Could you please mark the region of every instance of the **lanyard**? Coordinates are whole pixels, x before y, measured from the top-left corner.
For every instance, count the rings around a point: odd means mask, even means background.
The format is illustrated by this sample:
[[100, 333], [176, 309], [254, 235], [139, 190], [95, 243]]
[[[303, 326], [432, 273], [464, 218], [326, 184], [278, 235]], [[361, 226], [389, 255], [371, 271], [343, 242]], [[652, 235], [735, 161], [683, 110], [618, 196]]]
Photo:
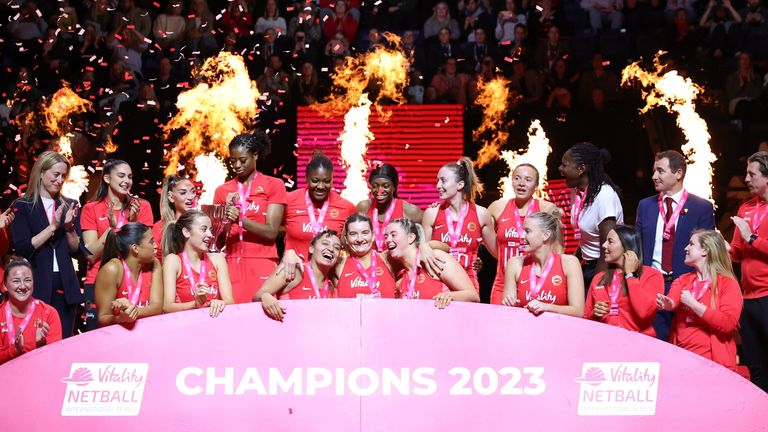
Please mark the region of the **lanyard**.
[[[668, 221], [665, 223], [664, 228], [663, 236], [664, 240], [669, 240], [671, 236], [671, 232], [676, 224], [680, 214], [686, 201], [688, 197], [687, 191], [683, 190], [683, 192], [680, 201], [676, 206], [671, 215]], [[666, 211], [666, 207], [663, 202], [664, 198], [661, 193], [658, 198], [658, 202], [659, 212], [665, 222], [667, 216]]]
[[[14, 330], [13, 316], [12, 315], [10, 301], [6, 302], [5, 311], [6, 321], [8, 332], [8, 339], [11, 346], [13, 345], [16, 337], [16, 333]], [[37, 300], [33, 300], [19, 327], [18, 332], [23, 333], [29, 323], [36, 308]]]
[[531, 264], [530, 271], [529, 275], [530, 283], [529, 291], [532, 299], [536, 299], [538, 296], [554, 264], [555, 254], [551, 254], [542, 270], [541, 276], [540, 278], [536, 276], [535, 267], [533, 263]]
[[618, 315], [619, 311], [618, 300], [621, 292], [623, 275], [620, 271], [614, 270], [609, 293], [611, 303], [610, 304], [610, 315]]
[[577, 240], [581, 238], [580, 228], [579, 223], [580, 218], [584, 210], [584, 206], [588, 189], [588, 185], [586, 186], [583, 192], [579, 192], [577, 188], [575, 191], [574, 202], [572, 207], [571, 218], [572, 224], [575, 232], [574, 236]]
[[456, 248], [461, 236], [461, 231], [466, 217], [468, 213], [469, 204], [465, 202], [462, 207], [457, 220], [454, 220], [452, 215], [448, 208], [445, 209], [446, 226], [449, 235], [451, 248]]
[[206, 265], [205, 258], [205, 253], [201, 258], [200, 267], [199, 278], [196, 282], [194, 275], [187, 253], [184, 250], [181, 255], [183, 265], [188, 279], [190, 283], [190, 291], [193, 297], [196, 295], [196, 290], [199, 285], [205, 284]]
[[754, 208], [754, 214], [751, 220], [751, 226], [753, 233], [757, 233], [759, 227], [768, 214], [768, 203], [764, 203], [762, 213], [760, 210], [761, 205], [759, 199]]
[[380, 251], [384, 250], [384, 230], [387, 224], [390, 222], [396, 206], [396, 198], [393, 198], [384, 216], [384, 220], [379, 225], [379, 216], [378, 209], [374, 206], [372, 221], [377, 249]]
[[311, 283], [317, 299], [324, 299], [329, 297], [329, 282], [330, 280], [326, 277], [324, 281], [322, 291], [320, 291], [311, 263], [305, 263], [306, 272], [309, 276]]
[[360, 260], [356, 257], [351, 257], [359, 273], [364, 277], [372, 295], [375, 296], [379, 293], [378, 287], [377, 264], [377, 254], [374, 250], [371, 253], [371, 262], [367, 272]]
[[307, 207], [307, 212], [310, 220], [310, 224], [313, 234], [319, 233], [322, 228], [328, 210], [330, 199], [330, 197], [326, 200], [319, 212], [318, 216], [315, 215], [315, 208], [311, 200], [309, 194], [308, 190], [305, 195], [305, 203]]
[[417, 248], [413, 264], [413, 268], [408, 280], [407, 290], [405, 294], [401, 297], [410, 299], [415, 298], [416, 291], [415, 290], [415, 286], [418, 274], [420, 251]]
[[[516, 204], [512, 200], [512, 219], [519, 237], [523, 231], [523, 219], [520, 215], [519, 209]], [[535, 199], [531, 199], [529, 202], [527, 211], [525, 216], [526, 218], [532, 214], [539, 211], [539, 202]]]
[[711, 284], [711, 279], [709, 278], [703, 281], [696, 279], [693, 283], [693, 289], [692, 293], [695, 299], [698, 301], [702, 298], [704, 293], [708, 290]]
[[238, 194], [239, 199], [238, 204], [240, 210], [238, 223], [239, 227], [239, 241], [242, 248], [244, 230], [243, 225], [243, 221], [248, 210], [249, 204], [248, 206], [247, 197], [251, 195], [252, 185], [258, 174], [255, 170], [251, 179], [252, 180], [248, 181], [247, 190], [241, 182], [237, 182]]
[[126, 284], [127, 288], [127, 295], [129, 300], [131, 304], [136, 305], [138, 304], [140, 293], [142, 286], [142, 280], [144, 272], [140, 270], [136, 285], [138, 286], [134, 286], [131, 272], [125, 261], [121, 260], [124, 272], [123, 278]]

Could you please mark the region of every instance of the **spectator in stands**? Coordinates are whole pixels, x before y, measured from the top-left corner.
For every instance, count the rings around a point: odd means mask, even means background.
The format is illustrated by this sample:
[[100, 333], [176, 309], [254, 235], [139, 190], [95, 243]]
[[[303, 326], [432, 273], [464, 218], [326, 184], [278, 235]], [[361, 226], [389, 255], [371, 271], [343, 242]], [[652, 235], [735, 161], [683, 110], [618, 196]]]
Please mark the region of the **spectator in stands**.
[[269, 27], [279, 34], [287, 34], [287, 25], [285, 19], [279, 15], [278, 5], [276, 0], [267, 0], [264, 9], [264, 14], [257, 19], [255, 26], [255, 33], [264, 33]]
[[567, 61], [565, 58], [559, 58], [554, 63], [547, 76], [545, 83], [546, 90], [551, 92], [551, 91], [559, 87], [567, 89], [572, 93], [576, 91], [578, 80], [579, 82], [580, 77], [579, 73], [576, 73], [571, 70]]
[[296, 73], [293, 78], [292, 88], [290, 95], [294, 100], [295, 104], [299, 106], [308, 106], [317, 102], [321, 95], [320, 86], [316, 70], [312, 62], [303, 62], [300, 71]]
[[497, 23], [495, 29], [495, 34], [496, 38], [500, 44], [504, 44], [514, 42], [515, 38], [515, 29], [518, 24], [526, 24], [526, 16], [523, 14], [518, 14], [516, 10], [516, 4], [515, 0], [505, 0], [505, 8], [499, 11], [497, 18]]
[[334, 37], [329, 40], [325, 47], [324, 53], [327, 58], [333, 58], [351, 56], [350, 44], [341, 32], [337, 32]]
[[452, 32], [448, 27], [444, 27], [439, 33], [437, 39], [432, 41], [427, 51], [427, 74], [435, 73], [436, 70], [442, 66], [447, 58], [457, 58], [461, 54], [459, 46], [453, 41]]
[[209, 9], [207, 0], [191, 0], [190, 7], [186, 20], [186, 33], [187, 39], [190, 44], [193, 54], [199, 52], [202, 57], [207, 57], [217, 50], [218, 46], [215, 36], [215, 20], [213, 15]]
[[162, 117], [167, 117], [167, 115], [175, 111], [175, 104], [181, 89], [177, 88], [178, 80], [173, 74], [173, 66], [169, 57], [165, 57], [160, 60], [157, 79], [153, 82], [154, 86], [154, 90]]
[[695, 17], [696, 15], [694, 7], [695, 0], [667, 0], [665, 9], [665, 13], [667, 16], [668, 22], [672, 23], [674, 22], [674, 18], [678, 10], [682, 8], [686, 12], [688, 17]]
[[136, 97], [138, 85], [134, 75], [131, 70], [127, 69], [121, 61], [117, 60], [112, 62], [109, 73], [109, 80], [106, 85], [99, 93], [106, 95], [97, 103], [100, 108], [104, 108], [104, 112], [111, 121], [116, 123], [121, 104]]
[[362, 51], [373, 51], [382, 46], [383, 39], [378, 29], [373, 27], [368, 30], [368, 36], [367, 47]]
[[522, 95], [523, 103], [530, 106], [537, 104], [541, 101], [543, 94], [543, 83], [539, 76], [538, 72], [528, 68], [526, 63], [521, 60], [514, 60], [512, 68], [513, 73], [510, 77], [510, 87], [514, 89]]
[[462, 42], [474, 42], [475, 33], [474, 30], [481, 27], [486, 33], [490, 32], [493, 27], [493, 19], [483, 6], [479, 4], [479, 0], [468, 0], [465, 2], [465, 6], [460, 16], [461, 20], [463, 21], [461, 37]]
[[765, 59], [768, 55], [768, 51], [765, 46], [766, 36], [768, 36], [768, 30], [766, 27], [766, 18], [768, 18], [768, 8], [761, 5], [761, 0], [748, 0], [746, 7], [742, 9], [740, 13], [744, 24], [744, 49], [756, 55], [756, 59]]
[[482, 61], [478, 63], [479, 69], [473, 76], [469, 84], [469, 102], [472, 104], [480, 93], [479, 86], [480, 82], [489, 82], [498, 76], [496, 70], [496, 66], [493, 56], [487, 55], [483, 57]]
[[317, 62], [318, 54], [318, 46], [313, 42], [308, 41], [306, 34], [303, 30], [300, 30], [295, 33], [293, 40], [294, 40], [294, 46], [290, 56], [290, 64], [292, 70], [299, 70], [302, 66], [303, 63], [308, 62], [315, 64]]
[[711, 55], [716, 59], [722, 58], [728, 48], [728, 36], [733, 26], [741, 22], [741, 17], [733, 7], [730, 0], [709, 0], [705, 11], [702, 15], [699, 22], [700, 27], [706, 29], [708, 33], [707, 42]]
[[369, 7], [368, 20], [373, 26], [391, 31], [405, 30], [412, 30], [418, 28], [418, 12], [416, 8], [419, 2], [415, 0], [379, 0], [374, 2], [368, 2]]
[[543, 71], [547, 71], [551, 70], [556, 61], [567, 56], [569, 51], [567, 42], [563, 41], [560, 36], [560, 32], [558, 27], [554, 25], [551, 25], [547, 33], [547, 39], [540, 42], [535, 59], [536, 67]]
[[150, 15], [145, 11], [135, 6], [134, 0], [120, 0], [118, 4], [118, 10], [114, 13], [112, 21], [111, 30], [116, 33], [120, 32], [128, 26], [132, 26], [132, 29], [143, 35], [151, 35], [152, 25]]
[[543, 34], [548, 32], [550, 26], [555, 25], [561, 26], [557, 22], [558, 0], [533, 0], [528, 3], [528, 8], [522, 12], [529, 17], [528, 24], [536, 34]]
[[305, 5], [301, 12], [291, 19], [288, 25], [288, 36], [294, 38], [298, 31], [303, 31], [305, 35], [305, 39], [308, 43], [312, 43], [316, 44], [320, 42], [323, 36], [323, 29], [320, 20], [314, 12], [312, 5]]
[[90, 22], [97, 24], [97, 29], [101, 32], [105, 32], [109, 30], [112, 22], [112, 14], [111, 5], [109, 0], [93, 0], [87, 10], [87, 13], [83, 27]]
[[429, 87], [435, 88], [438, 103], [446, 103], [466, 105], [469, 77], [465, 74], [457, 72], [457, 63], [456, 58], [445, 58], [444, 65], [441, 69], [433, 78]]
[[439, 34], [443, 28], [448, 28], [452, 39], [458, 39], [461, 34], [461, 30], [457, 21], [451, 17], [448, 5], [446, 2], [439, 2], [434, 6], [432, 16], [425, 21], [423, 28], [423, 36], [425, 39], [429, 39]]
[[76, 32], [78, 28], [78, 17], [75, 8], [71, 6], [69, 0], [58, 0], [58, 14], [55, 19], [56, 26], [62, 33], [64, 38], [70, 38], [72, 34]]
[[222, 28], [225, 33], [233, 32], [237, 37], [238, 39], [249, 36], [253, 25], [253, 18], [248, 6], [244, 0], [232, 0], [229, 4], [220, 21]]
[[335, 33], [341, 33], [349, 44], [353, 43], [356, 38], [358, 27], [358, 23], [355, 19], [349, 12], [347, 8], [347, 4], [345, 0], [337, 0], [335, 4], [334, 15], [328, 17], [323, 26], [323, 32], [327, 40], [333, 40]]
[[671, 34], [667, 38], [667, 46], [671, 57], [679, 64], [693, 64], [695, 57], [700, 49], [700, 37], [695, 28], [691, 23], [691, 17], [696, 15], [689, 15], [685, 9], [681, 8], [675, 12], [673, 20], [673, 25]]
[[523, 24], [517, 24], [515, 28], [515, 35], [514, 40], [511, 44], [502, 46], [502, 55], [513, 60], [521, 60], [527, 63], [531, 63], [533, 60], [533, 49], [530, 45], [530, 42], [528, 36], [527, 26]]
[[415, 70], [410, 73], [409, 85], [406, 90], [406, 96], [409, 103], [416, 104], [423, 104], [425, 101], [425, 89], [421, 82], [423, 82], [422, 77], [419, 71]]
[[604, 22], [609, 22], [611, 30], [617, 30], [621, 28], [622, 22], [622, 18], [621, 10], [623, 6], [622, 0], [582, 0], [581, 7], [589, 13], [590, 24], [594, 32], [601, 32]]
[[[319, 0], [320, 14], [320, 20], [324, 22], [326, 21], [326, 16], [332, 18], [335, 13], [335, 6], [338, 2], [338, 0]], [[346, 9], [347, 11], [358, 24], [360, 21], [361, 15], [360, 10], [361, 4], [361, 0], [344, 0]]]
[[172, 0], [167, 4], [166, 13], [158, 15], [155, 19], [152, 32], [153, 38], [163, 49], [174, 48], [176, 51], [181, 45], [185, 34], [186, 26], [186, 22], [182, 14], [182, 5], [180, 0]]
[[424, 71], [426, 66], [423, 47], [417, 40], [415, 33], [411, 30], [406, 30], [401, 38], [402, 46], [402, 50], [405, 54], [411, 66], [411, 70]]
[[481, 64], [486, 56], [496, 57], [496, 48], [488, 43], [486, 29], [482, 27], [477, 27], [474, 31], [474, 42], [468, 42], [464, 47], [464, 57], [466, 60], [466, 70], [470, 73], [480, 72], [481, 68]]
[[136, 74], [141, 74], [142, 68], [142, 53], [147, 49], [148, 45], [146, 35], [133, 28], [129, 28], [129, 24], [125, 24], [118, 29], [114, 34], [110, 34], [107, 39], [107, 46], [113, 50], [113, 59], [121, 61], [126, 67]]
[[725, 94], [728, 100], [728, 110], [729, 114], [743, 120], [750, 118], [760, 117], [765, 114], [758, 100], [762, 93], [762, 80], [755, 72], [750, 54], [746, 52], [741, 52], [738, 57], [738, 69], [727, 77], [725, 88]]
[[268, 60], [264, 73], [257, 78], [257, 85], [260, 93], [278, 104], [287, 100], [289, 87], [289, 77], [282, 69], [282, 60], [278, 54], [273, 53]]
[[592, 61], [592, 71], [583, 73], [579, 88], [579, 99], [587, 105], [589, 103], [593, 89], [598, 87], [602, 89], [607, 101], [612, 101], [616, 99], [618, 95], [618, 87], [619, 83], [618, 78], [615, 74], [605, 67], [610, 63], [604, 59], [602, 53], [594, 53]]

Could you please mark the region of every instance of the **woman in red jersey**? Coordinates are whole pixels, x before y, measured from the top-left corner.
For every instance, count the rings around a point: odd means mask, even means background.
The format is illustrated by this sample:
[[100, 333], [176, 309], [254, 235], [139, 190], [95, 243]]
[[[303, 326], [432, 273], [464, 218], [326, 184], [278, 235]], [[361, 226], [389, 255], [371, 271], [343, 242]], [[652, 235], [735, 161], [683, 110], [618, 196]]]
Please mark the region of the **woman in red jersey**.
[[95, 289], [99, 325], [103, 327], [117, 323], [132, 324], [139, 318], [162, 314], [163, 308], [162, 266], [156, 256], [157, 245], [150, 229], [144, 224], [132, 222], [125, 225], [116, 233], [109, 231], [104, 248], [101, 267], [96, 278]]
[[130, 191], [133, 184], [133, 176], [132, 169], [128, 163], [122, 160], [115, 159], [105, 162], [103, 169], [103, 176], [96, 192], [89, 202], [83, 206], [80, 219], [84, 244], [91, 253], [88, 257], [88, 267], [84, 287], [86, 311], [86, 325], [89, 330], [99, 326], [95, 301], [94, 286], [100, 266], [102, 254], [107, 235], [111, 231], [120, 230], [127, 222], [139, 222], [149, 226], [153, 225], [154, 220], [150, 204], [145, 200], [131, 195]]
[[374, 231], [371, 219], [367, 216], [357, 213], [348, 217], [345, 224], [345, 242], [347, 252], [346, 256], [341, 257], [335, 271], [337, 280], [335, 289], [337, 298], [395, 298], [395, 281], [385, 253], [377, 252], [374, 248]]
[[4, 267], [5, 302], [0, 303], [0, 364], [35, 349], [62, 339], [62, 330], [60, 318], [55, 308], [41, 301], [34, 299], [32, 295], [34, 288], [33, 272], [31, 264], [24, 258], [11, 258]]
[[416, 299], [433, 299], [436, 307], [443, 309], [452, 301], [480, 302], [479, 295], [466, 272], [463, 268], [450, 254], [440, 250], [434, 250], [435, 255], [444, 261], [444, 267], [438, 278], [434, 278], [419, 264], [419, 245], [425, 241], [426, 237], [420, 225], [404, 218], [393, 220], [386, 228], [385, 236], [389, 257], [395, 261], [399, 262], [404, 268], [398, 276], [396, 286], [396, 294], [397, 298]]
[[660, 272], [652, 267], [642, 265], [642, 244], [639, 232], [632, 226], [616, 225], [608, 234], [602, 246], [605, 259], [609, 266], [608, 270], [596, 275], [589, 290], [584, 314], [585, 318], [603, 322], [607, 324], [642, 333], [652, 337], [656, 336], [653, 324], [656, 313], [656, 296], [664, 293], [664, 280]]
[[390, 221], [404, 217], [421, 224], [423, 216], [423, 211], [415, 205], [398, 198], [398, 183], [399, 179], [397, 171], [394, 166], [385, 163], [371, 170], [369, 177], [369, 182], [373, 199], [367, 199], [358, 203], [357, 208], [360, 213], [365, 214], [372, 220], [375, 237], [374, 249], [380, 253], [386, 251], [384, 239], [384, 229]]
[[476, 290], [479, 291], [479, 284], [473, 263], [476, 258], [480, 244], [483, 243], [492, 255], [496, 256], [496, 238], [491, 217], [487, 209], [474, 203], [475, 196], [482, 192], [483, 186], [475, 174], [472, 161], [464, 156], [459, 162], [443, 166], [438, 173], [437, 188], [441, 202], [439, 207], [430, 207], [425, 211], [422, 225], [427, 239], [437, 240], [449, 245], [451, 254], [462, 266], [469, 276]]
[[582, 274], [578, 259], [572, 256], [558, 253], [557, 249], [563, 233], [560, 219], [550, 213], [538, 212], [528, 216], [523, 224], [523, 230], [521, 238], [521, 249], [527, 255], [510, 258], [505, 273], [505, 284], [502, 305], [524, 307], [537, 316], [545, 312], [550, 312], [573, 316], [582, 316], [584, 307], [584, 293]]
[[500, 198], [487, 207], [495, 226], [498, 259], [496, 273], [490, 299], [490, 304], [501, 304], [503, 297], [505, 268], [510, 258], [523, 255], [520, 246], [520, 240], [523, 230], [523, 222], [527, 216], [537, 212], [547, 212], [559, 216], [560, 211], [553, 203], [532, 197], [539, 187], [539, 172], [532, 164], [524, 163], [517, 166], [513, 171], [511, 186], [514, 192], [514, 199]]
[[672, 325], [669, 342], [707, 358], [732, 370], [736, 370], [736, 347], [734, 336], [742, 309], [743, 301], [739, 285], [735, 278], [725, 242], [720, 232], [713, 231], [694, 231], [685, 250], [685, 264], [693, 267], [695, 271], [683, 275], [674, 281], [667, 296], [659, 294], [656, 301], [657, 308], [670, 311], [677, 310]]
[[303, 264], [304, 270], [296, 275], [291, 282], [287, 282], [284, 274], [284, 265], [280, 265], [253, 296], [253, 301], [261, 302], [265, 313], [274, 320], [282, 321], [287, 309], [278, 302], [278, 296], [287, 294], [289, 299], [293, 300], [314, 299], [326, 299], [334, 296], [331, 278], [341, 251], [341, 240], [337, 232], [332, 230], [323, 230], [311, 240], [309, 250], [309, 261]]
[[252, 134], [239, 134], [229, 143], [229, 163], [237, 176], [215, 189], [214, 204], [228, 204], [227, 212], [229, 225], [226, 246], [228, 264], [235, 303], [243, 303], [250, 302], [254, 294], [276, 267], [278, 262], [278, 255], [275, 243], [284, 214], [287, 196], [284, 184], [281, 180], [256, 171], [257, 160], [269, 149], [270, 144], [269, 139], [264, 132], [259, 131]]
[[226, 260], [221, 254], [207, 252], [214, 240], [209, 217], [203, 212], [196, 210], [189, 210], [180, 216], [178, 220], [169, 224], [164, 237], [163, 283], [164, 289], [164, 312], [168, 313], [205, 307], [209, 307], [210, 317], [216, 317], [224, 310], [225, 305], [234, 303]]
[[157, 258], [162, 261], [162, 240], [164, 228], [169, 222], [176, 221], [185, 211], [193, 209], [197, 207], [197, 192], [195, 186], [189, 179], [173, 174], [165, 177], [162, 186], [159, 205], [160, 209], [161, 217], [152, 227], [152, 234], [157, 246]]
[[[306, 178], [307, 186], [288, 193], [287, 205], [285, 210], [284, 223], [286, 231], [285, 240], [285, 250], [293, 250], [302, 260], [306, 259], [311, 240], [320, 232], [324, 230], [342, 231], [346, 218], [357, 211], [355, 206], [332, 189], [333, 179], [333, 165], [330, 159], [321, 152], [316, 152], [306, 167]], [[293, 269], [287, 268], [287, 273], [292, 273]]]

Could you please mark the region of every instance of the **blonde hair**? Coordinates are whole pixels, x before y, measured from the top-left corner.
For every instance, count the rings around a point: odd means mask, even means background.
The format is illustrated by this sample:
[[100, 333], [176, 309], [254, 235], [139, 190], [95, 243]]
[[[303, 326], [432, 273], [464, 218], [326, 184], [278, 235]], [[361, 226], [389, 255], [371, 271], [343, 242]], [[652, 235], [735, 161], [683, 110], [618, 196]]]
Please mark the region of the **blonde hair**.
[[[40, 191], [43, 173], [59, 163], [66, 163], [66, 168], [65, 179], [68, 177], [71, 166], [69, 160], [58, 152], [48, 150], [39, 155], [32, 168], [29, 178], [27, 189], [23, 195], [24, 199], [31, 202], [33, 208], [40, 197]], [[60, 202], [60, 195], [54, 199]]]
[[472, 160], [465, 156], [460, 159], [455, 163], [444, 165], [443, 168], [450, 168], [454, 173], [457, 181], [464, 181], [464, 186], [461, 190], [465, 200], [474, 203], [476, 197], [481, 196], [484, 191], [484, 186], [477, 175], [474, 169], [474, 164]]
[[415, 242], [416, 246], [429, 241], [424, 237], [426, 237], [425, 233], [421, 224], [415, 222], [407, 218], [399, 218], [390, 222], [390, 224], [396, 224], [400, 226], [407, 234], [414, 234], [416, 238]]
[[[545, 231], [550, 231], [551, 235], [547, 243], [557, 249], [557, 246], [561, 244], [563, 239], [563, 227], [559, 216], [548, 212], [537, 212], [526, 217], [527, 221], [529, 219], [536, 222], [541, 229]], [[558, 249], [557, 252], [562, 253]]]
[[177, 184], [185, 180], [189, 181], [189, 179], [175, 174], [172, 174], [165, 177], [162, 186], [159, 205], [161, 215], [161, 219], [164, 224], [176, 220], [175, 216], [176, 212], [173, 204], [168, 197], [170, 192], [171, 192], [176, 188]]
[[717, 276], [722, 275], [735, 279], [735, 275], [733, 269], [731, 259], [726, 247], [726, 243], [723, 237], [719, 231], [711, 230], [694, 230], [690, 236], [698, 235], [699, 242], [699, 246], [707, 252], [706, 264], [708, 273], [711, 279], [711, 287], [712, 293], [711, 306], [715, 308], [715, 301], [717, 297]]

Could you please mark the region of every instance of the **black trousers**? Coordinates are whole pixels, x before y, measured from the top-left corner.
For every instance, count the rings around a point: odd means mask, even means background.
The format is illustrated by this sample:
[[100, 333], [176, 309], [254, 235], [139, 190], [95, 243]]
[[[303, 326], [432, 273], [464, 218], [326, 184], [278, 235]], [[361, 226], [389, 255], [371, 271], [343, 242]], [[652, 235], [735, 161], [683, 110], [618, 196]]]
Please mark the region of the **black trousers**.
[[768, 393], [768, 296], [755, 299], [745, 299], [740, 320], [742, 343], [743, 360], [750, 370], [751, 381], [763, 390]]
[[62, 324], [62, 338], [66, 338], [73, 335], [77, 309], [78, 304], [68, 304], [65, 297], [61, 280], [60, 275], [57, 271], [51, 275], [52, 285], [52, 289], [51, 306], [57, 310]]
[[[674, 314], [673, 312], [661, 310], [662, 311], [657, 311], [653, 324], [654, 329], [656, 333], [656, 338], [668, 342], [672, 319]], [[668, 295], [672, 281], [665, 281], [664, 295]]]

